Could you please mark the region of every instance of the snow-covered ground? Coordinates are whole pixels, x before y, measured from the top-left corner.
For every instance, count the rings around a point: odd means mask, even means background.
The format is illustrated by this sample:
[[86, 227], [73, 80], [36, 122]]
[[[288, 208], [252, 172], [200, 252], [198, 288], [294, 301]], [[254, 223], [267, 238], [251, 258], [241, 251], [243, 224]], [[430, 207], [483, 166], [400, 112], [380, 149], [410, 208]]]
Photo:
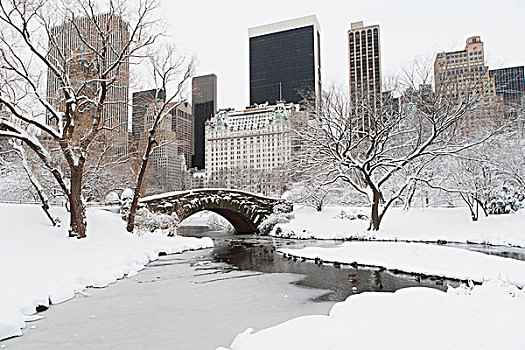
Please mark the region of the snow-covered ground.
[[300, 316], [314, 314], [327, 314], [334, 303], [330, 302], [313, 302], [313, 298], [326, 294], [326, 290], [300, 287], [292, 282], [302, 279], [298, 274], [266, 274], [249, 271], [230, 270], [225, 264], [212, 262], [211, 249], [184, 253], [173, 256], [161, 257], [135, 276], [102, 289], [88, 290], [89, 296], [75, 298], [65, 303], [53, 306], [50, 310], [43, 312], [45, 320], [29, 323], [23, 337], [18, 337], [0, 342], [0, 350], [4, 344], [6, 350], [107, 350], [208, 350], [231, 344], [237, 334], [244, 331], [248, 325], [258, 331]]
[[523, 349], [525, 345], [522, 319], [525, 312], [525, 295], [524, 291], [500, 281], [493, 281], [472, 289], [463, 287], [451, 288], [446, 292], [420, 287], [402, 289], [394, 293], [365, 293], [349, 297], [346, 301], [336, 304], [327, 316], [321, 315], [299, 317], [279, 325], [254, 333], [251, 328], [238, 335], [230, 346], [231, 350], [286, 349], [317, 350], [380, 349]]
[[211, 238], [167, 237], [161, 233], [149, 234], [139, 237], [126, 232], [125, 223], [118, 215], [98, 209], [88, 209], [88, 238], [80, 240], [67, 238], [67, 216], [63, 208], [52, 208], [52, 214], [61, 218], [62, 226], [58, 228], [52, 227], [38, 205], [18, 205], [0, 204], [0, 339], [21, 335], [25, 322], [40, 317], [35, 314], [37, 305], [46, 306], [62, 302], [72, 298], [87, 287], [104, 287], [125, 276], [131, 277], [151, 261], [157, 259], [159, 252], [176, 253], [191, 249], [197, 249], [214, 246]]
[[427, 288], [406, 288], [393, 293], [364, 293], [349, 297], [346, 301], [335, 305], [328, 316], [322, 315], [300, 317], [268, 329], [254, 333], [251, 328], [238, 335], [230, 347], [231, 350], [284, 349], [381, 349], [385, 348], [424, 349], [492, 349], [496, 348], [525, 349], [521, 319], [525, 310], [525, 262], [449, 247], [418, 243], [392, 242], [374, 242], [373, 240], [446, 241], [464, 241], [525, 246], [525, 213], [521, 211], [515, 214], [483, 217], [477, 222], [471, 222], [467, 209], [412, 209], [407, 212], [400, 209], [393, 209], [385, 216], [380, 232], [367, 232], [368, 220], [360, 214], [369, 215], [368, 210], [360, 208], [328, 207], [320, 213], [309, 207], [298, 207], [294, 212], [294, 218], [288, 223], [275, 225], [272, 235], [285, 237], [329, 239], [362, 238], [371, 240], [346, 242], [339, 247], [331, 248], [310, 247], [301, 249], [282, 249], [280, 252], [313, 259], [317, 257], [325, 261], [383, 266], [392, 269], [483, 282], [481, 286], [449, 288], [447, 293]]
[[280, 249], [281, 252], [310, 259], [319, 258], [327, 262], [351, 263], [356, 262], [360, 264], [378, 266], [404, 271], [464, 280], [473, 280], [479, 282], [502, 279], [521, 287], [525, 286], [525, 262], [517, 260], [490, 255], [458, 248], [420, 243], [382, 242], [361, 242], [353, 241], [344, 243], [339, 247], [331, 248], [309, 247], [301, 249]]
[[396, 240], [432, 241], [443, 240], [461, 242], [487, 243], [501, 245], [510, 245], [525, 246], [525, 209], [513, 214], [483, 216], [476, 222], [471, 221], [468, 208], [412, 208], [407, 211], [397, 208], [390, 209], [385, 215], [379, 232], [367, 231], [369, 223], [367, 219], [348, 219], [359, 214], [365, 214], [369, 216], [369, 208], [329, 207], [323, 208], [323, 212], [318, 212], [313, 208], [301, 206], [296, 206], [294, 217], [290, 222], [276, 225], [271, 235], [293, 238], [341, 239], [356, 238], [367, 238], [381, 240]]

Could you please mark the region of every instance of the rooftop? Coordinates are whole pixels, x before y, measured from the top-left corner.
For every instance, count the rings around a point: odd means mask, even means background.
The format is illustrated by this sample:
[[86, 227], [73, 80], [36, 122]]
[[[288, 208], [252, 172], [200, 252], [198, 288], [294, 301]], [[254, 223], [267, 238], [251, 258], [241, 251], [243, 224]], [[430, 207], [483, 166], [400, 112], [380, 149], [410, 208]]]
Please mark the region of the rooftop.
[[309, 16], [301, 17], [293, 19], [278, 22], [250, 28], [248, 30], [248, 34], [250, 38], [283, 31], [304, 27], [308, 26], [313, 25], [316, 30], [320, 32], [320, 26], [316, 16], [314, 14]]

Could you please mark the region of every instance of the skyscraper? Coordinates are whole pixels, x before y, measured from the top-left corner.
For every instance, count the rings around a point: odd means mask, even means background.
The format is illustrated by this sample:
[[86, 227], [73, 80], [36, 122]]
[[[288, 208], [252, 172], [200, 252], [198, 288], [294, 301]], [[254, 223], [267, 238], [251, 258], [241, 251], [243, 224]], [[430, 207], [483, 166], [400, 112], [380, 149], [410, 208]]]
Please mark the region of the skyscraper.
[[[107, 49], [107, 56], [102, 63], [102, 68], [114, 62], [120, 53], [126, 50], [126, 44], [129, 40], [129, 35], [128, 23], [118, 16], [107, 14], [96, 15], [92, 18], [80, 17], [71, 22], [67, 22], [62, 25], [51, 28], [51, 34], [54, 40], [49, 48], [48, 57], [51, 61], [56, 61], [68, 69], [72, 86], [80, 90], [90, 98], [94, 98], [97, 94], [89, 80], [97, 78], [95, 65], [92, 63], [97, 61], [96, 50], [91, 48]], [[124, 155], [128, 153], [128, 105], [129, 83], [129, 62], [123, 62], [116, 72], [114, 79], [107, 91], [102, 114], [102, 123], [105, 129], [99, 136], [103, 144], [112, 146], [111, 154]], [[60, 83], [56, 75], [48, 69], [47, 78], [47, 100], [59, 110], [63, 110], [65, 105], [61, 91]], [[76, 129], [81, 131], [92, 126], [88, 117], [76, 122]], [[103, 39], [97, 27], [99, 26], [109, 33], [109, 43], [103, 43]], [[47, 116], [47, 124], [56, 126], [57, 121]], [[85, 117], [89, 113], [83, 113]]]
[[193, 129], [194, 151], [192, 161], [192, 167], [199, 169], [204, 169], [205, 163], [205, 124], [206, 120], [215, 115], [217, 108], [217, 78], [215, 74], [210, 74], [192, 78], [192, 88], [193, 122], [194, 120]]
[[477, 96], [480, 101], [478, 105], [474, 107], [462, 121], [462, 130], [463, 136], [470, 136], [479, 130], [480, 126], [487, 124], [490, 118], [496, 116], [502, 100], [502, 97], [496, 94], [494, 78], [489, 75], [489, 70], [485, 63], [484, 45], [479, 36], [474, 36], [467, 38], [464, 50], [438, 53], [435, 58], [434, 67], [435, 88], [437, 93], [441, 91], [449, 95], [461, 98], [464, 96], [470, 96], [470, 98]]
[[144, 130], [144, 117], [148, 108], [152, 103], [159, 102], [164, 102], [166, 97], [165, 91], [160, 89], [151, 89], [142, 91], [134, 92], [132, 96], [132, 133], [135, 144], [135, 148], [137, 148], [142, 137], [147, 130]]
[[192, 158], [194, 150], [193, 149], [193, 135], [194, 133], [193, 126], [192, 107], [190, 103], [186, 102], [182, 102], [170, 110], [172, 122], [172, 131], [176, 133], [179, 154], [184, 155], [187, 169], [191, 168]]
[[[366, 118], [366, 113], [363, 113], [361, 106], [365, 104], [367, 109], [371, 106], [377, 106], [381, 103], [382, 89], [381, 55], [380, 46], [380, 30], [379, 25], [364, 26], [362, 21], [351, 23], [351, 27], [348, 33], [349, 69], [349, 81], [350, 105], [353, 111]], [[364, 125], [367, 125], [367, 121], [363, 120]]]
[[494, 78], [496, 93], [502, 96], [505, 104], [509, 105], [513, 104], [515, 105], [520, 104], [525, 92], [525, 81], [524, 66], [516, 66], [518, 67], [513, 67], [490, 70], [489, 72], [490, 76]]
[[294, 103], [302, 103], [305, 93], [312, 93], [319, 99], [321, 89], [320, 34], [320, 27], [316, 15], [304, 17], [261, 26], [249, 29], [250, 105], [266, 103], [273, 104], [281, 100]]
[[[150, 155], [150, 162], [151, 168], [147, 175], [148, 184], [147, 192], [153, 192], [178, 190], [182, 189], [184, 182], [183, 174], [186, 166], [182, 162], [184, 155], [179, 150], [181, 143], [180, 138], [176, 131], [178, 109], [175, 108], [163, 118], [157, 126], [155, 134], [155, 138], [158, 142]], [[158, 111], [165, 102], [166, 96], [165, 91], [161, 89], [152, 89], [133, 93], [132, 128], [135, 143], [140, 155], [142, 155], [147, 146], [149, 131]], [[188, 103], [181, 103], [186, 109], [190, 108]]]

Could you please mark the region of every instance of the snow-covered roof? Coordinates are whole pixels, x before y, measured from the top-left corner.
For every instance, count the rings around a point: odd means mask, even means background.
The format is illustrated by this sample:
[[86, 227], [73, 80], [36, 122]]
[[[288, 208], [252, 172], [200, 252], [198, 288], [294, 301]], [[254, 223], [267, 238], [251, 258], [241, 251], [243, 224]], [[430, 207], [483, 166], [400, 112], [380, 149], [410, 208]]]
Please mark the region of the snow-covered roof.
[[218, 127], [223, 127], [233, 131], [254, 130], [263, 128], [270, 124], [275, 120], [287, 119], [291, 116], [292, 110], [297, 107], [293, 104], [278, 103], [277, 105], [265, 105], [252, 107], [244, 110], [236, 111], [220, 111], [216, 116], [211, 118], [206, 124], [213, 128]]
[[200, 189], [195, 189], [183, 191], [177, 191], [164, 193], [141, 198], [138, 202], [146, 202], [180, 195], [198, 193], [202, 192], [217, 191], [222, 191], [240, 194], [250, 195], [251, 196], [264, 199], [277, 200], [281, 200], [280, 198], [276, 198], [264, 196], [257, 194], [251, 193], [246, 191], [229, 189], [227, 188], [202, 188]]

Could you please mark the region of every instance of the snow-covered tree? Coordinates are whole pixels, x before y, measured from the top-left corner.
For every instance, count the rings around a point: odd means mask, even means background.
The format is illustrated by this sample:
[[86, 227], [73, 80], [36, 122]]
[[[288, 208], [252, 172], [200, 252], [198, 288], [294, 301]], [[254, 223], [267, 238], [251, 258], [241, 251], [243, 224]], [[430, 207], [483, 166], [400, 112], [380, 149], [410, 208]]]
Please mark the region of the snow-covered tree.
[[481, 91], [488, 88], [483, 82], [463, 90], [461, 94], [452, 93], [447, 81], [432, 88], [432, 70], [421, 65], [415, 65], [399, 81], [399, 99], [395, 99], [396, 90], [389, 95], [360, 97], [356, 108], [350, 107], [349, 96], [336, 87], [324, 92], [319, 105], [307, 101], [309, 111], [312, 116], [307, 129], [297, 131], [300, 146], [297, 156], [297, 168], [304, 172], [316, 172], [323, 185], [341, 181], [369, 198], [371, 209], [369, 230], [378, 230], [382, 219], [390, 206], [399, 201], [410, 187], [437, 158], [450, 154], [458, 153], [480, 143], [488, 137], [484, 133], [468, 139], [461, 136], [461, 122], [483, 101]]
[[[153, 45], [161, 33], [157, 28], [156, 8], [159, 4], [154, 0], [137, 0], [133, 1], [117, 0], [98, 1], [92, 0], [8, 0], [0, 2], [0, 103], [8, 115], [0, 118], [0, 136], [20, 140], [35, 153], [43, 164], [51, 173], [68, 200], [70, 212], [70, 236], [85, 237], [87, 225], [82, 189], [86, 167], [91, 155], [91, 147], [98, 138], [105, 137], [111, 141], [111, 133], [116, 127], [104, 111], [108, 106], [108, 92], [122, 80], [130, 62], [143, 58], [147, 48]], [[43, 89], [51, 79], [57, 82], [56, 95], [51, 101]], [[34, 128], [38, 137], [26, 131], [27, 124]], [[75, 39], [66, 46], [63, 39], [64, 35]], [[119, 35], [116, 26], [122, 29], [130, 35]], [[60, 164], [67, 164], [64, 170]]]
[[114, 148], [110, 145], [99, 142], [94, 147], [90, 147], [90, 156], [85, 165], [84, 174], [82, 184], [82, 192], [83, 196], [87, 202], [103, 202], [108, 194], [115, 191], [120, 192], [126, 188], [132, 186], [135, 172], [132, 165], [133, 161], [131, 154], [127, 154], [117, 155], [113, 154]]
[[324, 186], [303, 182], [294, 184], [290, 190], [286, 194], [286, 199], [292, 202], [299, 203], [315, 208], [320, 213], [326, 204], [331, 203], [332, 196], [337, 196], [340, 189], [333, 186]]
[[479, 209], [481, 208], [486, 217], [488, 215], [487, 208], [487, 197], [492, 188], [496, 187], [498, 182], [497, 175], [488, 161], [489, 155], [479, 153], [481, 147], [476, 147], [460, 154], [455, 154], [445, 157], [434, 163], [434, 169], [433, 176], [420, 177], [418, 181], [432, 189], [441, 191], [441, 193], [448, 193], [458, 195], [469, 209], [472, 221], [477, 221], [479, 217]]
[[425, 183], [430, 187], [444, 192], [457, 194], [467, 205], [474, 221], [478, 220], [480, 207], [485, 215], [505, 213], [515, 211], [519, 208], [522, 195], [525, 191], [522, 180], [524, 175], [523, 170], [525, 166], [525, 155], [523, 147], [523, 140], [516, 131], [515, 125], [511, 124], [500, 134], [496, 135], [482, 144], [458, 154], [445, 157], [434, 166], [435, 176], [426, 178]]
[[279, 197], [289, 188], [290, 178], [287, 169], [258, 169], [250, 168], [236, 167], [229, 169], [222, 169], [212, 174], [208, 180], [207, 186], [214, 188], [228, 188], [246, 191], [267, 196]]

